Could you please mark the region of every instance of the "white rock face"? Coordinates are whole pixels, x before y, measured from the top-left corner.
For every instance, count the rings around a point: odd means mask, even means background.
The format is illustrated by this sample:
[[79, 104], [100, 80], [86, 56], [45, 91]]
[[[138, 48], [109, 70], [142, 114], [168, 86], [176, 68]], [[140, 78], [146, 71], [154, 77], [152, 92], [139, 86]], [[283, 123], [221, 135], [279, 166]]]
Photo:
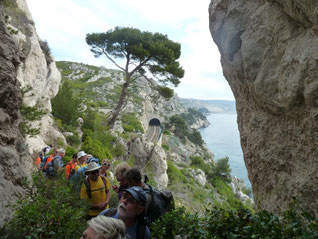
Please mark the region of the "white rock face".
[[150, 142], [142, 138], [137, 138], [131, 142], [129, 146], [129, 154], [133, 155], [136, 159], [135, 163], [138, 168], [144, 169], [149, 161], [154, 173], [154, 178], [156, 182], [158, 189], [162, 189], [166, 188], [168, 184], [167, 165], [166, 159], [167, 159], [165, 152], [161, 147]]
[[[40, 134], [33, 138], [29, 137], [26, 138], [26, 142], [29, 147], [29, 152], [32, 154], [39, 151], [47, 144], [57, 142], [59, 139], [65, 143], [65, 139], [63, 135], [57, 131], [53, 124], [53, 120], [50, 113], [52, 109], [51, 106], [51, 99], [57, 94], [61, 78], [60, 72], [57, 69], [52, 55], [47, 57], [53, 61], [47, 62], [47, 59], [40, 46], [40, 39], [37, 34], [34, 25], [28, 24], [27, 34], [24, 34], [20, 29], [18, 33], [13, 35], [13, 36], [23, 54], [24, 58], [18, 68], [17, 77], [20, 83], [22, 89], [29, 89], [25, 94], [23, 98], [23, 102], [26, 106], [35, 107], [41, 109], [47, 113], [42, 119], [32, 122], [32, 126], [40, 129]], [[18, 7], [23, 11], [31, 22], [33, 22], [31, 15], [25, 0], [19, 0], [17, 3]], [[19, 29], [19, 26], [13, 26], [18, 29]]]
[[207, 182], [205, 173], [200, 169], [191, 169], [190, 171], [190, 175], [203, 186], [205, 186], [206, 182]]
[[318, 163], [317, 159], [318, 153], [317, 141], [318, 135], [318, 62], [318, 20], [317, 16], [318, 2], [310, 0], [276, 0], [272, 1], [256, 0], [239, 0], [235, 1], [221, 0], [212, 0], [209, 9], [211, 34], [220, 51], [224, 75], [229, 83], [236, 99], [238, 123], [245, 162], [253, 189], [254, 199], [257, 207], [278, 214], [287, 209], [291, 201], [296, 201], [298, 209], [317, 216], [318, 214], [317, 196], [318, 192]]
[[232, 176], [231, 179], [230, 188], [231, 186], [232, 190], [238, 199], [243, 202], [243, 203], [247, 205], [252, 203], [253, 201], [250, 197], [242, 192], [242, 191], [245, 186], [244, 181], [235, 176]]

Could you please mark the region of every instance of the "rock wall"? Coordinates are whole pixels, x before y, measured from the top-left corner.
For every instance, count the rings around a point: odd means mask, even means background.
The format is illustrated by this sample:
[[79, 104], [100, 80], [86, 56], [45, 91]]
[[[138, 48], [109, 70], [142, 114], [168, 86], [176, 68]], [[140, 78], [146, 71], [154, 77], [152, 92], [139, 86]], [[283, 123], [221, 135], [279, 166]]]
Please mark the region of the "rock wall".
[[9, 203], [15, 201], [18, 195], [23, 193], [22, 182], [23, 177], [27, 176], [27, 173], [32, 165], [32, 161], [28, 154], [23, 138], [19, 131], [18, 127], [21, 120], [21, 117], [18, 110], [22, 102], [22, 96], [20, 90], [16, 72], [20, 62], [17, 46], [8, 31], [4, 21], [4, 17], [1, 7], [0, 10], [0, 211], [0, 226], [12, 214], [12, 210], [6, 207]]
[[21, 58], [21, 62], [18, 67], [17, 72], [17, 77], [20, 83], [20, 88], [26, 92], [23, 97], [23, 104], [30, 107], [35, 107], [44, 111], [47, 114], [37, 121], [31, 122], [33, 128], [40, 128], [40, 134], [32, 137], [27, 136], [26, 141], [30, 153], [32, 154], [39, 151], [48, 144], [57, 142], [59, 139], [65, 143], [65, 137], [54, 128], [51, 112], [51, 99], [54, 98], [58, 91], [61, 79], [61, 75], [57, 68], [53, 57], [50, 52], [48, 44], [38, 37], [32, 17], [25, 0], [17, 0], [12, 2], [11, 5], [5, 9], [5, 12], [8, 17], [7, 22], [7, 27], [16, 31], [16, 33], [11, 34], [18, 46]]
[[316, 13], [318, 9], [318, 2], [310, 0], [212, 0], [209, 9], [210, 29], [213, 39], [220, 51], [224, 75], [230, 85], [235, 96], [238, 116], [238, 122], [244, 158], [253, 190], [256, 205], [261, 209], [265, 209], [278, 214], [283, 210], [295, 199], [300, 209], [318, 216], [318, 204], [316, 199], [318, 194], [318, 97], [318, 17]]

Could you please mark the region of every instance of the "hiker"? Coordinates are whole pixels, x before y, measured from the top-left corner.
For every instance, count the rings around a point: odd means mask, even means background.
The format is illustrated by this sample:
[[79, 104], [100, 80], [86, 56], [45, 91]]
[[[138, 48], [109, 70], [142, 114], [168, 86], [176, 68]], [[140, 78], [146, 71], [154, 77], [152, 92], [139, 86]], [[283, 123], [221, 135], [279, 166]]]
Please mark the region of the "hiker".
[[108, 217], [102, 216], [98, 216], [94, 218], [93, 218], [87, 222], [88, 226], [88, 227], [83, 233], [80, 239], [124, 239], [126, 238], [125, 231], [125, 224], [120, 220]]
[[130, 187], [137, 186], [143, 189], [146, 193], [147, 198], [147, 202], [145, 207], [146, 223], [149, 226], [160, 217], [167, 212], [172, 210], [174, 207], [174, 201], [173, 196], [171, 192], [165, 191], [159, 191], [150, 185], [142, 181], [142, 176], [140, 170], [136, 167], [129, 169], [126, 175], [126, 179]]
[[77, 153], [77, 157], [78, 161], [77, 165], [75, 167], [75, 173], [77, 173], [78, 169], [82, 168], [87, 166], [86, 162], [86, 158], [87, 154], [83, 151], [81, 151]]
[[115, 176], [117, 180], [120, 184], [120, 186], [114, 185], [112, 187], [114, 191], [118, 194], [118, 199], [120, 199], [121, 198], [122, 190], [128, 188], [129, 186], [126, 180], [126, 174], [130, 168], [128, 164], [124, 162], [122, 163], [117, 165], [115, 169]]
[[45, 155], [49, 154], [50, 151], [53, 146], [52, 144], [51, 144], [47, 146], [42, 149], [43, 154]]
[[85, 172], [85, 175], [87, 175], [81, 188], [80, 198], [88, 200], [90, 208], [87, 216], [87, 220], [88, 220], [96, 216], [105, 209], [109, 207], [108, 202], [109, 204], [110, 196], [109, 190], [110, 188], [110, 183], [103, 178], [99, 176], [99, 170], [101, 166], [98, 165], [94, 162], [89, 163]]
[[39, 170], [41, 165], [41, 162], [44, 156], [43, 152], [41, 150], [39, 153], [38, 151], [38, 156], [35, 160], [34, 163], [37, 169]]
[[94, 162], [98, 164], [99, 164], [99, 159], [96, 158], [91, 155], [87, 155], [86, 158], [87, 164], [91, 163], [89, 162]]
[[41, 162], [40, 170], [42, 170], [43, 175], [46, 176], [46, 172], [47, 164], [51, 162], [57, 155], [58, 154], [58, 150], [55, 148], [54, 147], [53, 152], [52, 154], [48, 156], [44, 156]]
[[51, 178], [56, 176], [62, 169], [63, 171], [63, 163], [62, 159], [65, 155], [65, 150], [63, 149], [61, 149], [56, 152], [58, 152], [56, 156], [53, 159], [53, 160], [48, 163], [46, 167], [46, 175]]
[[127, 172], [126, 176], [126, 180], [130, 187], [134, 186], [138, 186], [144, 189], [148, 187], [147, 186], [142, 180], [142, 176], [140, 171], [137, 167], [133, 167]]
[[77, 153], [73, 154], [72, 158], [65, 167], [65, 175], [66, 179], [71, 179], [72, 177], [75, 173], [75, 167], [77, 164], [77, 154], [75, 154]]
[[107, 171], [110, 167], [110, 161], [105, 159], [102, 161], [100, 172], [100, 176], [107, 178]]
[[146, 198], [146, 194], [144, 190], [139, 187], [136, 186], [129, 188], [123, 190], [121, 198], [117, 209], [108, 209], [103, 211], [100, 215], [121, 219], [125, 223], [126, 229], [126, 238], [135, 239], [146, 239], [150, 238], [150, 232], [148, 227], [144, 223], [144, 212], [147, 199]]

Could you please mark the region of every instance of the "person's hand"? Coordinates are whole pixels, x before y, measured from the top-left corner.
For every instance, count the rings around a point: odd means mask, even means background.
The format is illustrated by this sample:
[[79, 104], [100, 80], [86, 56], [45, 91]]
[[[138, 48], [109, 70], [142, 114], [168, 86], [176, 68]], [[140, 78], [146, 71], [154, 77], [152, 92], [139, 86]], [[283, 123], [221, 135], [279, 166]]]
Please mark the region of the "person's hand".
[[115, 192], [118, 193], [119, 189], [117, 185], [113, 185], [112, 187]]
[[108, 203], [106, 200], [104, 203], [102, 203], [98, 204], [98, 205], [99, 208], [97, 209], [101, 210], [105, 209], [107, 207]]

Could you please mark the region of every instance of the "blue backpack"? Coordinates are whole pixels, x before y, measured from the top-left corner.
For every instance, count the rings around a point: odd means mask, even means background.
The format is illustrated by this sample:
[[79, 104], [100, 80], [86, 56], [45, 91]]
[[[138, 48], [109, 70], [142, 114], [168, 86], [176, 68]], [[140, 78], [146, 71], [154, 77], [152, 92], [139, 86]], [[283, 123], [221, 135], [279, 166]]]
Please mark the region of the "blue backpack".
[[45, 171], [44, 167], [46, 164], [47, 160], [49, 156], [45, 156], [43, 157], [42, 157], [40, 165], [40, 171]]

